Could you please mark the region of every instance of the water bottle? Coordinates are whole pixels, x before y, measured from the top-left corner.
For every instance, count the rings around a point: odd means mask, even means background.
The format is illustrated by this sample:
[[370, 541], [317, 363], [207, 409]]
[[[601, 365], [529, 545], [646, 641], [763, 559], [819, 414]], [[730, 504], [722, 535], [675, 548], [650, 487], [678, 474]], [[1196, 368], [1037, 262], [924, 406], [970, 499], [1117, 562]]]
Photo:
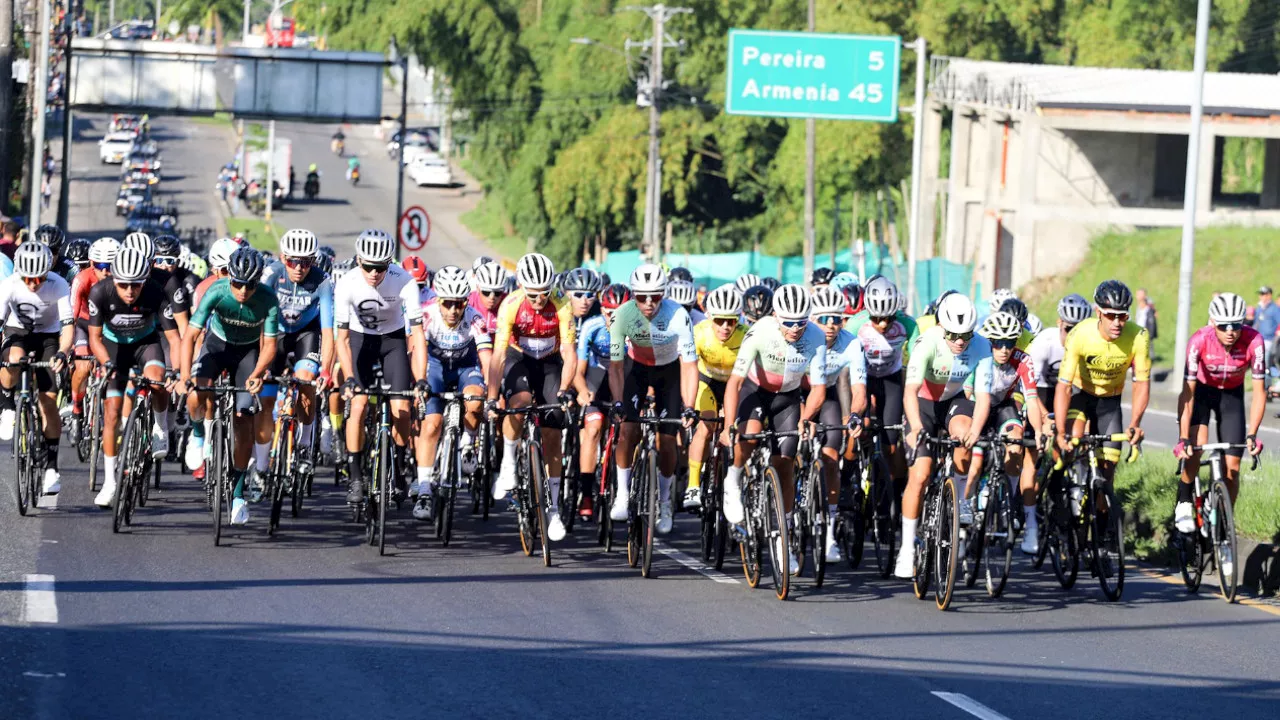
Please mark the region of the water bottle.
[[1072, 484], [1070, 490], [1071, 506], [1071, 510], [1073, 517], [1080, 517], [1083, 512], [1085, 497], [1085, 488], [1077, 481]]
[[979, 491], [977, 502], [977, 508], [979, 512], [985, 511], [989, 494], [989, 485], [984, 482]]

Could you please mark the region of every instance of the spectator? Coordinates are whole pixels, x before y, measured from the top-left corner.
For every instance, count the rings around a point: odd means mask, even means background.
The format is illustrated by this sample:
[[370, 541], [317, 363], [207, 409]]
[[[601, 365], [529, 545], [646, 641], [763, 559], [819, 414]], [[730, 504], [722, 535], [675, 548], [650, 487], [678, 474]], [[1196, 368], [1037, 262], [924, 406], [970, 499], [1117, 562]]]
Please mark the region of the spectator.
[[0, 224], [0, 251], [11, 259], [13, 256], [18, 243], [17, 239], [20, 228], [18, 224], [10, 220]]
[[43, 208], [48, 209], [51, 203], [52, 189], [52, 184], [49, 176], [46, 175], [42, 181], [42, 186], [41, 191]]
[[1258, 289], [1259, 301], [1254, 314], [1254, 327], [1263, 337], [1268, 374], [1270, 374], [1275, 358], [1275, 340], [1280, 334], [1280, 307], [1273, 302], [1273, 292], [1271, 287], [1264, 285]]
[[1134, 320], [1137, 325], [1146, 329], [1151, 342], [1148, 346], [1149, 354], [1158, 334], [1157, 311], [1144, 288], [1138, 288], [1136, 292], [1135, 301]]

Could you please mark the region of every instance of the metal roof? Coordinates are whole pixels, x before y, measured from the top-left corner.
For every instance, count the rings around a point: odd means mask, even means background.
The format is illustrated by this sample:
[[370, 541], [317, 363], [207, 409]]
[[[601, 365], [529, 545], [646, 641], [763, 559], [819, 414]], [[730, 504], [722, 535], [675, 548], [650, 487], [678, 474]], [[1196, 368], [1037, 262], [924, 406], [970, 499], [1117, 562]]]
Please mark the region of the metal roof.
[[[969, 103], [1025, 112], [1054, 108], [1104, 109], [1149, 112], [1187, 112], [1191, 102], [1193, 73], [1184, 71], [1084, 67], [994, 62], [934, 55], [931, 67], [930, 90], [937, 99], [947, 103]], [[1280, 75], [1207, 72], [1205, 76], [1203, 100], [1206, 113], [1261, 116], [1280, 115]]]

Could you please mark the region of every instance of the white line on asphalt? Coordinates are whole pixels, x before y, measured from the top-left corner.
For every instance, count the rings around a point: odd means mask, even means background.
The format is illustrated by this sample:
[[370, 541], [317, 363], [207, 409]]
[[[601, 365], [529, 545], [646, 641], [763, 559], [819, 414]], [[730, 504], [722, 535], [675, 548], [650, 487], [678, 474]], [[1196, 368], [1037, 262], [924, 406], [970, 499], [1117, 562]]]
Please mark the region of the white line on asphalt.
[[25, 623], [58, 623], [58, 612], [54, 587], [56, 578], [52, 575], [38, 574], [26, 574], [25, 579], [25, 586], [23, 616]]
[[706, 565], [700, 561], [674, 548], [668, 546], [664, 543], [655, 542], [655, 550], [671, 558], [683, 566], [693, 570], [706, 577], [718, 583], [727, 584], [738, 584], [739, 581]]
[[931, 694], [968, 713], [982, 720], [1010, 720], [1010, 719], [963, 694], [938, 691], [933, 691]]
[[[1146, 413], [1169, 418], [1175, 420], [1179, 419], [1175, 413], [1151, 408], [1147, 408]], [[1280, 433], [1280, 429], [1265, 426], [1261, 426], [1258, 432]], [[1132, 412], [1132, 405], [1125, 403], [1121, 405]]]
[[25, 671], [23, 674], [24, 677], [47, 679], [52, 678], [65, 678], [66, 674], [62, 672], [52, 673], [47, 673], [35, 671]]
[[42, 495], [39, 500], [38, 507], [42, 509], [57, 509], [59, 494], [54, 494], [52, 495]]

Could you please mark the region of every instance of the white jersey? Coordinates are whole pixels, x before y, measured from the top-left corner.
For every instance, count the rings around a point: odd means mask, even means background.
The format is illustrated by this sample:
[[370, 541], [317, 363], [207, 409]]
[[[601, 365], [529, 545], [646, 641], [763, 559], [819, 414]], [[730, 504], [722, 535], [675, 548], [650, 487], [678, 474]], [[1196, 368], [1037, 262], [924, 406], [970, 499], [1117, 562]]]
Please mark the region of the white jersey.
[[59, 333], [62, 327], [74, 321], [70, 300], [70, 287], [65, 279], [51, 272], [35, 292], [28, 289], [21, 276], [14, 274], [0, 281], [0, 322], [4, 327], [24, 330], [30, 333]]
[[492, 349], [492, 341], [488, 332], [486, 319], [471, 307], [465, 307], [462, 319], [454, 327], [449, 327], [442, 318], [442, 309], [438, 302], [433, 302], [425, 308], [423, 321], [429, 357], [451, 364], [462, 362], [471, 364], [478, 362], [477, 351]]
[[1064, 356], [1064, 349], [1059, 328], [1055, 325], [1044, 329], [1037, 335], [1027, 347], [1026, 354], [1030, 357], [1037, 380], [1037, 387], [1044, 388], [1056, 387], [1058, 378], [1058, 372]]
[[335, 286], [334, 319], [336, 328], [346, 328], [368, 335], [385, 335], [405, 330], [410, 326], [421, 324], [422, 308], [419, 302], [417, 283], [409, 273], [399, 266], [394, 264], [389, 266], [380, 283], [376, 286], [369, 285], [362, 271], [353, 270], [343, 275]]

